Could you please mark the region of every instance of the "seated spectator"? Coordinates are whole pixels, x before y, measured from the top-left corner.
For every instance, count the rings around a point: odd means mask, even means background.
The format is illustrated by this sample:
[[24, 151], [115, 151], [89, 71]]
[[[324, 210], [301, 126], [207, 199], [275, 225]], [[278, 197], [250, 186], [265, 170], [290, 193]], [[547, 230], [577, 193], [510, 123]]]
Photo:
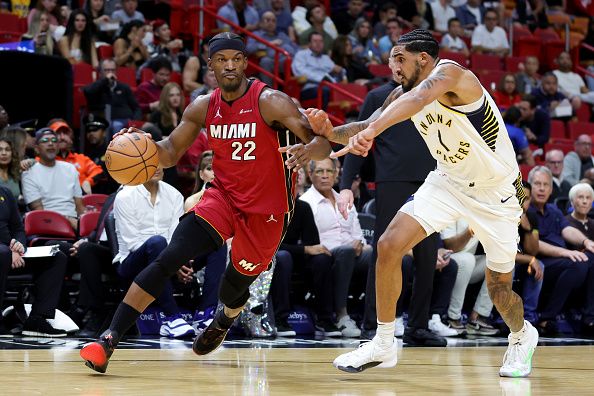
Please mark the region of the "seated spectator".
[[[452, 252], [446, 249], [440, 248], [438, 252], [433, 281], [433, 291], [429, 308], [428, 330], [440, 337], [451, 337], [459, 335], [458, 331], [448, 326], [443, 323], [441, 317], [446, 315], [450, 299], [458, 270], [457, 263], [450, 256]], [[414, 259], [410, 254], [403, 257], [402, 270], [403, 288], [397, 305], [396, 322], [397, 328], [404, 328], [403, 320], [402, 316], [409, 304], [414, 281], [413, 267]], [[394, 335], [401, 336], [403, 333]], [[398, 322], [402, 323], [400, 326]]]
[[21, 191], [20, 187], [21, 173], [20, 165], [21, 159], [17, 150], [13, 148], [14, 146], [14, 141], [5, 135], [0, 137], [0, 186], [4, 187], [12, 193], [16, 201], [21, 200]]
[[[113, 208], [119, 247], [119, 252], [113, 260], [118, 274], [126, 281], [131, 282], [141, 271], [152, 263], [167, 246], [183, 212], [183, 198], [180, 193], [171, 186], [161, 181], [163, 174], [162, 169], [158, 169], [154, 176], [146, 184], [135, 186], [124, 186], [116, 196]], [[171, 281], [167, 280], [162, 293], [157, 297], [156, 302], [163, 310], [166, 316], [160, 329], [160, 335], [174, 338], [194, 335], [195, 331], [182, 317], [174, 297]]]
[[503, 118], [507, 131], [515, 151], [518, 162], [532, 166], [535, 164], [531, 149], [530, 149], [528, 141], [523, 130], [518, 127], [521, 116], [521, 113], [519, 109], [515, 107], [510, 107], [504, 114]]
[[[465, 220], [459, 220], [454, 224], [449, 226], [440, 233], [445, 248], [453, 252], [450, 257], [458, 264], [457, 276], [452, 292], [448, 310], [448, 316], [449, 326], [461, 333], [467, 332], [469, 334], [491, 336], [498, 334], [498, 330], [494, 328], [490, 320], [493, 304], [487, 289], [487, 281], [485, 277], [486, 259], [484, 252], [478, 252], [479, 240], [475, 237]], [[466, 326], [462, 323], [462, 309], [467, 288], [469, 284], [479, 283], [482, 285], [472, 311], [469, 316]]]
[[541, 77], [538, 73], [539, 67], [539, 61], [537, 57], [533, 56], [528, 56], [524, 62], [520, 64], [520, 71], [516, 75], [517, 84], [517, 88], [519, 92], [525, 94], [529, 94], [540, 86], [540, 81]]
[[[569, 194], [569, 199], [573, 210], [570, 214], [566, 215], [566, 218], [569, 223], [569, 225], [579, 230], [587, 237], [594, 240], [594, 219], [587, 216], [592, 209], [592, 205], [594, 198], [594, 191], [589, 183], [578, 183], [571, 188]], [[581, 250], [583, 246], [571, 245], [569, 246], [576, 250]], [[594, 322], [594, 317], [590, 319]]]
[[496, 90], [493, 94], [493, 97], [500, 111], [505, 111], [522, 100], [517, 88], [517, 84], [515, 76], [511, 73], [505, 73], [501, 78], [499, 82]]
[[393, 19], [397, 19], [397, 6], [392, 2], [388, 1], [383, 3], [378, 10], [378, 18], [377, 22], [373, 25], [373, 36], [378, 37], [382, 37], [388, 35], [388, 22]]
[[519, 230], [520, 239], [519, 250], [516, 256], [515, 265], [514, 281], [520, 282], [522, 286], [521, 294], [524, 307], [524, 318], [535, 325], [538, 321], [537, 307], [543, 282], [544, 264], [536, 258], [539, 246], [538, 219], [533, 212], [527, 212], [530, 205], [531, 186], [528, 182], [523, 182], [523, 187], [526, 198], [522, 205], [523, 212], [520, 219]]
[[149, 58], [149, 54], [147, 46], [142, 42], [145, 35], [145, 27], [144, 22], [137, 20], [133, 20], [124, 24], [113, 46], [114, 54], [114, 59], [117, 65], [137, 69], [145, 63]]
[[371, 24], [363, 18], [361, 18], [356, 22], [355, 27], [348, 36], [351, 42], [353, 55], [366, 65], [373, 64], [379, 64], [381, 61], [381, 54], [376, 39], [372, 36]]
[[365, 63], [360, 60], [360, 58], [354, 56], [351, 41], [347, 36], [339, 35], [334, 42], [331, 53], [332, 54], [331, 58], [334, 63], [346, 70], [347, 81], [351, 83], [355, 83], [363, 85], [367, 84], [374, 76], [369, 70]]
[[444, 33], [448, 31], [448, 21], [451, 19], [456, 17], [456, 14], [454, 8], [450, 6], [451, 0], [436, 0], [438, 1], [429, 2], [431, 9], [433, 17], [433, 30], [438, 31], [436, 32]]
[[105, 154], [108, 144], [107, 140], [109, 125], [108, 121], [102, 117], [91, 113], [84, 117], [83, 122], [86, 140], [84, 147], [84, 154], [90, 158], [93, 162], [102, 168], [103, 172], [103, 179], [97, 180], [97, 184], [93, 188], [93, 193], [100, 193], [109, 195], [117, 190], [119, 185], [111, 176], [107, 170], [105, 162]]
[[31, 9], [28, 13], [27, 18], [27, 26], [31, 26], [33, 20], [37, 18], [36, 14], [44, 12], [48, 13], [49, 21], [49, 31], [53, 35], [56, 30], [60, 24], [59, 22], [61, 18], [59, 8], [57, 5], [57, 0], [45, 0], [43, 1], [37, 1], [35, 7]]
[[388, 19], [387, 24], [386, 35], [380, 38], [379, 43], [379, 49], [381, 56], [382, 63], [388, 63], [389, 58], [391, 49], [395, 46], [402, 33], [402, 29], [401, 25], [397, 19], [393, 18], [389, 20]]
[[549, 141], [551, 124], [550, 118], [547, 112], [537, 107], [536, 99], [532, 95], [526, 94], [516, 106], [520, 109], [522, 115], [521, 119], [520, 126], [524, 131], [529, 142], [538, 145], [541, 149]]
[[[288, 52], [290, 56], [294, 56], [299, 48], [290, 38], [288, 35], [281, 31], [277, 32], [277, 28], [276, 15], [271, 11], [267, 11], [262, 14], [260, 22], [260, 29], [253, 31], [255, 35], [283, 49]], [[274, 74], [275, 50], [266, 45], [250, 37], [247, 42], [246, 49], [249, 55], [254, 55], [259, 58], [259, 65], [264, 69]], [[284, 75], [284, 65], [286, 58], [284, 54], [279, 54], [278, 63], [278, 72]], [[271, 86], [273, 85], [273, 79], [267, 75], [260, 73], [260, 80]]]
[[271, 293], [274, 309], [276, 327], [278, 336], [294, 336], [295, 333], [287, 321], [291, 308], [290, 297], [292, 272], [298, 272], [305, 275], [306, 285], [316, 296], [315, 313], [315, 329], [328, 337], [343, 335], [332, 321], [333, 303], [332, 254], [320, 241], [319, 235], [310, 205], [301, 199], [297, 199], [292, 220], [276, 255], [276, 261], [271, 288]]
[[317, 4], [308, 9], [306, 13], [306, 20], [310, 23], [310, 27], [304, 31], [299, 35], [299, 43], [302, 47], [308, 44], [311, 33], [316, 32], [322, 35], [324, 44], [323, 49], [324, 53], [328, 54], [331, 50], [334, 38], [325, 30], [324, 22], [326, 18], [326, 14], [324, 6]]
[[322, 245], [331, 252], [334, 261], [332, 268], [333, 275], [334, 305], [336, 317], [336, 325], [344, 337], [358, 337], [362, 333], [355, 323], [349, 316], [347, 310], [347, 299], [352, 279], [365, 279], [372, 256], [371, 246], [367, 244], [361, 230], [356, 210], [351, 208], [348, 219], [344, 219], [337, 209], [337, 202], [338, 194], [332, 188], [338, 175], [336, 160], [327, 159], [322, 161], [311, 161], [308, 171], [312, 186], [300, 199], [308, 203], [312, 210]]
[[112, 28], [113, 23], [109, 15], [105, 11], [105, 0], [87, 0], [84, 4], [84, 10], [89, 18], [93, 21], [94, 27], [94, 40], [108, 43], [112, 43], [114, 34], [117, 29]]
[[112, 12], [111, 19], [115, 21], [119, 21], [120, 25], [124, 25], [131, 21], [136, 20], [140, 21], [144, 23], [145, 22], [145, 18], [143, 14], [137, 10], [138, 6], [138, 0], [121, 0], [122, 9]]
[[[285, 2], [285, 0], [270, 0], [270, 6], [262, 11], [272, 11], [276, 18], [277, 32], [286, 34], [290, 38], [292, 42], [297, 42], [297, 35], [293, 26], [293, 19], [291, 15], [290, 4], [289, 2]], [[261, 16], [263, 13], [261, 10]], [[289, 3], [288, 5], [285, 3]]]
[[[317, 98], [318, 94], [318, 84], [323, 80], [328, 80], [333, 82], [345, 80], [346, 72], [342, 67], [335, 64], [328, 55], [323, 53], [324, 42], [322, 35], [316, 32], [312, 32], [309, 37], [309, 47], [298, 51], [293, 59], [292, 68], [294, 76], [302, 76], [306, 81], [301, 92], [300, 100], [304, 100]], [[328, 87], [323, 87], [323, 107], [326, 108], [329, 101], [330, 93]]]
[[564, 153], [558, 149], [553, 149], [546, 152], [545, 157], [545, 166], [551, 171], [553, 183], [551, 195], [549, 199], [549, 203], [554, 203], [555, 198], [567, 198], [572, 185], [567, 180], [563, 178], [564, 162]]
[[199, 52], [197, 56], [191, 56], [185, 63], [183, 71], [183, 87], [185, 92], [190, 93], [200, 88], [204, 82], [204, 77], [208, 70], [208, 43], [212, 37], [205, 37], [201, 42]]
[[578, 183], [583, 178], [586, 171], [594, 167], [594, 156], [592, 156], [592, 140], [590, 136], [591, 135], [583, 134], [578, 136], [578, 137], [574, 143], [574, 151], [568, 152], [563, 161], [563, 167], [562, 180], [565, 180], [572, 186]]
[[557, 78], [555, 74], [551, 72], [548, 72], [543, 75], [541, 82], [541, 86], [533, 91], [532, 94], [534, 96], [539, 107], [548, 112], [551, 118], [566, 118], [571, 117], [573, 111], [574, 112], [581, 107], [581, 100], [579, 97], [567, 98], [563, 93], [559, 91], [558, 86]]
[[22, 190], [25, 201], [30, 210], [50, 210], [60, 213], [68, 219], [74, 229], [78, 228], [78, 218], [85, 210], [82, 200], [82, 193], [77, 170], [72, 164], [62, 161], [56, 161], [58, 146], [58, 138], [55, 132], [49, 128], [42, 128], [36, 132], [36, 144], [35, 149], [39, 156], [39, 162], [34, 165], [22, 174]]
[[468, 0], [466, 3], [460, 6], [456, 9], [456, 16], [459, 20], [463, 29], [467, 32], [467, 35], [471, 35], [473, 30], [478, 26], [485, 23], [484, 19], [486, 10], [482, 4], [482, 0]]
[[537, 28], [545, 29], [549, 26], [546, 13], [545, 1], [539, 0], [521, 0], [516, 2], [512, 16], [513, 24], [516, 25], [518, 24], [527, 28], [533, 31]]
[[[230, 0], [218, 10], [217, 15], [227, 19], [235, 24], [240, 26], [249, 31], [255, 31], [258, 27], [259, 17], [256, 9], [250, 5], [248, 5], [246, 0]], [[217, 20], [217, 25], [219, 29], [232, 30], [230, 26], [219, 20]]]
[[161, 57], [153, 58], [149, 63], [148, 66], [154, 73], [151, 79], [140, 84], [135, 92], [135, 96], [143, 113], [147, 114], [158, 109], [161, 93], [163, 88], [170, 80], [172, 69], [171, 63], [165, 58]]
[[179, 125], [185, 106], [185, 99], [181, 88], [177, 83], [169, 82], [164, 86], [159, 99], [159, 104], [156, 110], [152, 112], [148, 120], [160, 128], [163, 137], [169, 136], [174, 129]]
[[[311, 27], [311, 25], [306, 18], [306, 14], [309, 9], [319, 4], [319, 0], [303, 0], [301, 5], [296, 6], [293, 11], [291, 15], [293, 20], [293, 26], [295, 30], [296, 35], [300, 36], [303, 32]], [[326, 16], [326, 17], [323, 23], [323, 30], [327, 32], [333, 39], [337, 37], [338, 33], [336, 27], [334, 23], [330, 17]]]
[[365, 5], [362, 0], [349, 0], [346, 9], [339, 10], [338, 12], [333, 13], [332, 18], [337, 30], [338, 34], [347, 35], [355, 28], [356, 21], [360, 18], [364, 17], [364, 9]]
[[[555, 205], [547, 203], [552, 190], [552, 175], [548, 168], [541, 166], [537, 166], [530, 171], [528, 182], [532, 185], [531, 205], [528, 211], [535, 213], [538, 219], [539, 241], [539, 258], [545, 265], [543, 290], [550, 291], [548, 300], [544, 305], [537, 328], [544, 335], [554, 335], [557, 331], [555, 322], [570, 294], [585, 283], [588, 291], [585, 304], [585, 321], [591, 320], [594, 307], [594, 272], [592, 268], [594, 261], [594, 241], [590, 240], [579, 230], [571, 226], [561, 212]], [[568, 248], [568, 244], [586, 249], [586, 253]]]
[[218, 83], [213, 72], [215, 71], [209, 70], [204, 77], [204, 84], [200, 87], [192, 92], [190, 97], [192, 102], [195, 99], [199, 96], [208, 94], [218, 87]]
[[557, 59], [558, 69], [553, 71], [558, 80], [559, 91], [569, 98], [573, 102], [574, 98], [577, 97], [583, 102], [594, 104], [594, 92], [589, 89], [580, 75], [572, 71], [573, 65], [570, 54], [567, 52], [562, 52]]
[[[23, 225], [15, 197], [6, 187], [0, 185], [0, 200], [4, 203], [0, 207], [0, 308], [3, 304], [7, 277], [10, 273], [15, 275], [27, 273], [33, 273], [35, 288], [35, 299], [30, 313], [23, 326], [22, 334], [26, 336], [47, 337], [66, 337], [66, 331], [53, 328], [47, 320], [55, 318], [55, 311], [59, 302], [66, 269], [67, 257], [60, 251], [54, 257], [27, 258], [21, 257], [25, 253], [26, 239]], [[5, 335], [10, 334], [3, 322], [0, 314], [0, 334]]]
[[62, 119], [54, 119], [49, 122], [48, 127], [53, 130], [58, 138], [58, 150], [56, 159], [60, 161], [64, 161], [74, 165], [79, 175], [79, 181], [82, 189], [85, 194], [91, 194], [94, 186], [105, 178], [102, 168], [85, 155], [74, 151], [73, 149], [74, 143], [74, 133], [71, 127]]
[[480, 25], [475, 28], [472, 34], [471, 45], [472, 46], [471, 51], [477, 53], [496, 55], [503, 57], [509, 53], [509, 43], [505, 32], [501, 27], [497, 26], [499, 20], [496, 10], [486, 10], [484, 20], [484, 25]]
[[158, 19], [152, 22], [153, 32], [153, 42], [148, 45], [148, 50], [150, 57], [162, 56], [168, 59], [172, 65], [173, 71], [178, 73], [182, 71], [181, 66], [183, 62], [187, 59], [184, 49], [183, 42], [181, 39], [176, 39], [172, 38], [171, 30], [168, 24], [163, 19]]
[[93, 83], [83, 88], [83, 92], [85, 95], [89, 112], [96, 113], [105, 114], [112, 127], [112, 132], [117, 132], [128, 125], [128, 121], [142, 118], [141, 110], [131, 89], [128, 85], [117, 80], [116, 67], [116, 62], [112, 59], [105, 59], [101, 61], [99, 72], [99, 78]]
[[466, 44], [464, 40], [460, 39], [463, 32], [460, 22], [457, 18], [451, 18], [448, 22], [448, 32], [443, 37], [440, 45], [441, 49], [452, 52], [459, 52], [465, 55], [465, 56], [469, 56], [470, 53]]
[[45, 55], [54, 55], [57, 48], [56, 43], [50, 31], [50, 15], [46, 11], [36, 12], [32, 19], [27, 32], [21, 37], [21, 41], [32, 40], [34, 45], [35, 53]]
[[70, 15], [64, 36], [58, 42], [61, 55], [72, 64], [75, 64], [83, 62], [91, 65], [94, 67], [98, 67], [98, 57], [92, 33], [92, 27], [85, 12], [79, 9], [72, 12]]
[[[184, 265], [178, 275], [178, 279], [184, 283], [188, 283], [193, 280], [191, 275], [195, 272], [205, 268], [204, 282], [202, 286], [202, 295], [194, 317], [193, 326], [199, 330], [206, 327], [214, 317], [218, 301], [218, 288], [227, 263], [227, 244], [223, 244], [219, 249], [205, 256], [195, 258], [190, 265]], [[191, 195], [184, 201], [184, 211], [188, 212], [200, 201], [204, 192], [215, 176], [212, 167], [212, 162], [213, 154], [211, 150], [203, 152], [195, 173], [195, 185]]]

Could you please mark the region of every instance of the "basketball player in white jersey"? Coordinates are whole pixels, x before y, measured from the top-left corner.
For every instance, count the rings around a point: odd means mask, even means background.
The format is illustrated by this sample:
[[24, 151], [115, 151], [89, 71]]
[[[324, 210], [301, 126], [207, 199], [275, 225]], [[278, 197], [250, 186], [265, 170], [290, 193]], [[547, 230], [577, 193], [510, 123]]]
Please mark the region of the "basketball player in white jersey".
[[379, 240], [376, 275], [378, 329], [375, 337], [355, 350], [337, 357], [333, 364], [342, 371], [357, 372], [373, 367], [394, 367], [397, 361], [397, 350], [394, 336], [396, 303], [401, 292], [401, 264], [403, 255], [428, 235], [439, 231], [463, 217], [483, 245], [487, 256], [486, 277], [490, 296], [511, 331], [508, 347], [499, 375], [509, 377], [525, 377], [531, 372], [532, 356], [538, 341], [538, 331], [523, 316], [523, 302], [512, 290], [512, 277], [517, 249], [518, 225], [522, 211], [520, 206], [525, 197], [521, 183], [521, 177], [512, 145], [497, 106], [473, 73], [454, 62], [438, 58], [439, 45], [428, 31], [416, 30], [402, 36], [392, 50], [390, 62], [394, 62], [402, 83], [388, 98], [383, 106], [367, 120], [333, 128], [325, 112], [313, 109], [305, 111], [315, 132], [346, 146], [333, 156], [340, 156], [349, 152], [366, 157], [376, 136], [391, 126], [411, 118], [438, 163], [436, 171], [431, 172], [412, 200], [402, 207]]

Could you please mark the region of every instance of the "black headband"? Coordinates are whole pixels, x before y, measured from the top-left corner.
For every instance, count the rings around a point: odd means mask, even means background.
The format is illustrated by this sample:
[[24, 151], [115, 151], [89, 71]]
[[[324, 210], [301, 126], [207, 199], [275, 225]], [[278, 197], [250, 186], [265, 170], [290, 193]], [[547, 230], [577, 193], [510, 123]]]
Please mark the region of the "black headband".
[[237, 39], [219, 38], [215, 38], [209, 42], [209, 57], [211, 57], [218, 51], [230, 49], [240, 51], [244, 53], [246, 52], [246, 48], [243, 40]]

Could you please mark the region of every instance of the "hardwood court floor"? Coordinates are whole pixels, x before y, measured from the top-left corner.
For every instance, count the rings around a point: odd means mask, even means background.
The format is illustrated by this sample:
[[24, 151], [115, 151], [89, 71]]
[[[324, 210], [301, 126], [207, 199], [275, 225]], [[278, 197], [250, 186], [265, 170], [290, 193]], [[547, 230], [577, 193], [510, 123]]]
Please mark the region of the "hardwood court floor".
[[24, 394], [83, 395], [186, 395], [190, 394], [213, 395], [361, 395], [369, 396], [422, 395], [594, 395], [594, 345], [577, 346], [540, 346], [535, 355], [533, 372], [530, 379], [499, 379], [498, 371], [505, 347], [415, 348], [401, 349], [398, 366], [392, 369], [374, 369], [358, 374], [348, 374], [335, 370], [331, 364], [335, 356], [347, 349], [323, 348], [224, 348], [205, 358], [198, 358], [188, 349], [117, 350], [105, 375], [96, 374], [80, 362], [77, 349], [0, 350], [0, 395]]

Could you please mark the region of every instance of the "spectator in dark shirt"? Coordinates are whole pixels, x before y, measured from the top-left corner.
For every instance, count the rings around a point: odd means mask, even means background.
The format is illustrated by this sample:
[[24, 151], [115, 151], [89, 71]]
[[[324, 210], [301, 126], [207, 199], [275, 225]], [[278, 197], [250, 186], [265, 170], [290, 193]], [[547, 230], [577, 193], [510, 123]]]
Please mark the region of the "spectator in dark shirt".
[[538, 106], [549, 113], [552, 118], [566, 118], [572, 115], [571, 114], [567, 115], [559, 112], [559, 105], [565, 100], [569, 101], [574, 112], [581, 107], [581, 101], [579, 97], [568, 98], [559, 90], [557, 77], [553, 72], [548, 72], [543, 75], [541, 82], [541, 86], [533, 91], [532, 94], [536, 99]]
[[[571, 226], [567, 220], [556, 206], [547, 202], [552, 191], [552, 175], [549, 169], [543, 166], [537, 166], [531, 170], [528, 180], [532, 187], [530, 212], [535, 213], [538, 220], [538, 228], [540, 237], [538, 258], [544, 263], [545, 271], [543, 289], [549, 291], [550, 296], [545, 304], [537, 328], [545, 335], [551, 335], [556, 333], [555, 321], [572, 291], [579, 288], [586, 282], [588, 292], [585, 307], [586, 314], [584, 319], [594, 322], [594, 271], [591, 269], [594, 263], [594, 241], [590, 240], [579, 230]], [[586, 253], [568, 248], [568, 243], [584, 249]]]
[[278, 336], [285, 336], [295, 335], [287, 321], [291, 306], [289, 299], [291, 280], [291, 276], [294, 270], [305, 274], [307, 283], [316, 296], [316, 328], [324, 332], [326, 336], [340, 336], [341, 334], [332, 321], [333, 303], [332, 270], [332, 257], [330, 251], [324, 246], [320, 244], [319, 236], [310, 204], [297, 198], [292, 221], [276, 255], [276, 265], [271, 286], [271, 292], [275, 313], [275, 319]]
[[131, 89], [127, 84], [117, 81], [116, 70], [116, 65], [114, 59], [103, 59], [100, 64], [100, 78], [93, 83], [83, 88], [84, 93], [87, 101], [89, 112], [104, 114], [112, 126], [112, 131], [118, 131], [127, 125], [130, 119], [141, 119], [141, 112], [137, 101], [133, 94]]
[[[59, 251], [54, 257], [32, 258], [23, 259], [26, 243], [24, 228], [18, 209], [16, 200], [8, 188], [0, 186], [0, 307], [2, 307], [7, 277], [9, 273], [20, 274], [33, 273], [36, 292], [35, 299], [29, 316], [23, 325], [23, 335], [47, 337], [65, 337], [67, 332], [52, 327], [46, 319], [54, 319], [56, 308], [58, 304], [66, 268], [67, 257]], [[0, 314], [0, 334], [7, 334], [7, 330], [3, 324]]]
[[163, 88], [170, 80], [172, 69], [171, 63], [165, 57], [158, 57], [152, 59], [147, 66], [152, 70], [154, 74], [152, 79], [144, 82], [139, 85], [135, 94], [137, 100], [143, 113], [149, 113], [158, 109], [160, 96]]
[[361, 17], [364, 17], [363, 13], [364, 7], [364, 2], [361, 0], [348, 0], [347, 8], [332, 14], [332, 19], [334, 23], [339, 34], [347, 35], [354, 29], [356, 21]]
[[529, 142], [537, 145], [542, 148], [549, 141], [551, 124], [549, 116], [547, 112], [537, 107], [536, 99], [531, 95], [528, 94], [523, 96], [521, 101], [516, 105], [520, 110], [522, 114], [520, 126], [525, 132]]
[[102, 117], [91, 113], [84, 117], [83, 121], [86, 140], [84, 147], [84, 154], [89, 157], [92, 161], [103, 169], [102, 178], [98, 180], [93, 190], [95, 193], [110, 194], [116, 191], [119, 185], [111, 176], [107, 170], [105, 162], [105, 154], [108, 143], [106, 139], [109, 127], [108, 121]]
[[564, 166], [564, 155], [562, 151], [558, 149], [553, 149], [546, 152], [545, 159], [545, 166], [550, 169], [553, 177], [553, 190], [550, 198], [549, 199], [549, 203], [554, 203], [554, 200], [559, 197], [567, 198], [570, 190], [572, 186], [571, 183], [566, 180], [562, 177]]

